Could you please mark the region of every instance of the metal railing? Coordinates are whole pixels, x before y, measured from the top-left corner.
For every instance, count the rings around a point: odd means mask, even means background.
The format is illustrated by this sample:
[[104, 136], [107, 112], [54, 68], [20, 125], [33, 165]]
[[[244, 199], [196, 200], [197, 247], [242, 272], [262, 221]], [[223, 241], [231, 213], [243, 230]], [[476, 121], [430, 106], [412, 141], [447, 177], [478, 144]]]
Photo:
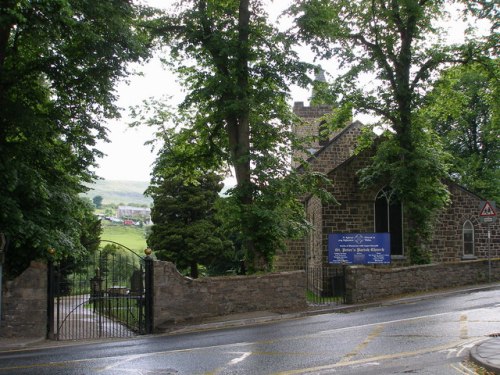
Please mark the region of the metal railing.
[[346, 302], [345, 267], [339, 266], [328, 266], [324, 267], [309, 267], [307, 270], [307, 302], [311, 305], [330, 305], [343, 304]]

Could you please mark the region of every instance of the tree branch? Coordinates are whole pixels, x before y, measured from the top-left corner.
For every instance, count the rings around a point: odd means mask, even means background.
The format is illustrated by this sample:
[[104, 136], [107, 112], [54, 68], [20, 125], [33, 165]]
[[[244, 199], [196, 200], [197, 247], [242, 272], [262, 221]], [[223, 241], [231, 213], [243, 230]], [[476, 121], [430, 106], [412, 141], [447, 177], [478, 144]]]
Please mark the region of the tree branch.
[[393, 89], [397, 88], [393, 69], [389, 63], [384, 57], [384, 54], [380, 45], [370, 42], [361, 34], [351, 34], [350, 37], [351, 38], [358, 41], [372, 52], [377, 61], [381, 64], [382, 69], [386, 72], [388, 79]]
[[463, 64], [467, 63], [467, 59], [447, 59], [443, 58], [438, 60], [432, 57], [424, 63], [420, 68], [412, 81], [410, 85], [410, 90], [414, 90], [418, 84], [425, 76], [431, 69], [435, 68], [439, 65], [444, 63]]
[[395, 116], [393, 116], [391, 111], [382, 109], [380, 106], [374, 105], [372, 105], [367, 103], [362, 106], [367, 110], [368, 110], [372, 111], [381, 116], [386, 118], [392, 122], [396, 122], [397, 120]]

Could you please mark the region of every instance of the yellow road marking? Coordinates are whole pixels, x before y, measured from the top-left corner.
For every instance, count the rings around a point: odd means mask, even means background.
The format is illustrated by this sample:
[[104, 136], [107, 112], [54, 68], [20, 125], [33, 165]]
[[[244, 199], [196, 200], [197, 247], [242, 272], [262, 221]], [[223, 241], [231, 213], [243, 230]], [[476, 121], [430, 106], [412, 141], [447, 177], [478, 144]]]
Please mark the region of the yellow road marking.
[[466, 314], [462, 314], [460, 317], [460, 338], [463, 339], [467, 339], [468, 337], [468, 318]]
[[463, 341], [455, 341], [457, 342], [452, 342], [442, 345], [413, 351], [397, 353], [386, 355], [377, 356], [346, 362], [338, 362], [333, 364], [293, 370], [285, 371], [274, 373], [274, 375], [285, 375], [304, 374], [321, 371], [325, 371], [337, 368], [373, 362], [393, 359], [397, 359], [419, 355], [425, 354], [438, 351], [445, 350], [458, 345], [463, 344]]
[[343, 363], [350, 362], [351, 359], [357, 355], [374, 339], [379, 336], [382, 331], [384, 327], [381, 323], [375, 327], [372, 331], [366, 338], [364, 341], [357, 346], [350, 352], [343, 357], [339, 362], [339, 363]]

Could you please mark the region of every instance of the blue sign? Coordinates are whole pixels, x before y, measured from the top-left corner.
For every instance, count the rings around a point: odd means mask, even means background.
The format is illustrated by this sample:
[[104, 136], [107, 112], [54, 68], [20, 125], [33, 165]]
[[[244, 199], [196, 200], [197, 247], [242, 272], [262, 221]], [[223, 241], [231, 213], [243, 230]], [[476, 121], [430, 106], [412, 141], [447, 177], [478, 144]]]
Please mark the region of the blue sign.
[[391, 264], [390, 247], [390, 233], [352, 233], [350, 234], [329, 234], [328, 239], [328, 262], [334, 264]]

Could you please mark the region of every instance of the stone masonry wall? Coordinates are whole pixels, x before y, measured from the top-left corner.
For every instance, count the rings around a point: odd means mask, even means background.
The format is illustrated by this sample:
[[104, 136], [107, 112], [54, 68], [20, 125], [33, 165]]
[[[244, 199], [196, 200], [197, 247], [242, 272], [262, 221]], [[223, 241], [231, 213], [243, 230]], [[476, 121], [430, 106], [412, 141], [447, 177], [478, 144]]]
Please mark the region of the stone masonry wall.
[[[448, 187], [451, 194], [452, 203], [442, 211], [435, 225], [435, 229], [432, 241], [429, 245], [432, 252], [433, 262], [444, 262], [455, 261], [466, 258], [463, 252], [463, 225], [467, 220], [471, 222], [474, 228], [474, 253], [473, 257], [480, 258], [487, 258], [490, 251], [490, 257], [500, 257], [500, 220], [490, 224], [484, 224], [479, 221], [480, 203], [480, 199], [475, 195], [457, 185], [451, 184]], [[488, 250], [488, 227], [490, 231], [490, 242]]]
[[24, 271], [19, 277], [14, 280], [5, 282], [3, 290], [2, 307], [2, 318], [1, 323], [0, 336], [5, 337], [34, 337], [41, 338], [46, 336], [47, 330], [47, 267], [45, 263], [32, 262], [29, 268]]
[[[346, 269], [346, 280], [347, 302], [352, 303], [367, 302], [403, 294], [428, 291], [443, 288], [456, 287], [488, 282], [489, 267], [488, 260], [481, 260], [467, 261], [395, 268], [375, 268], [363, 266], [351, 266]], [[500, 281], [500, 257], [491, 260], [491, 282]]]
[[[306, 147], [312, 149], [318, 150], [321, 148], [318, 137], [319, 133], [319, 120], [321, 116], [332, 112], [332, 105], [310, 106], [304, 106], [304, 102], [294, 102], [293, 112], [302, 119], [301, 123], [294, 126], [293, 131], [296, 136], [300, 139], [307, 139], [308, 141]], [[306, 159], [311, 155], [306, 155], [301, 152], [295, 151], [295, 157], [302, 159]], [[294, 165], [295, 167], [299, 165]]]
[[330, 144], [315, 155], [308, 159], [311, 170], [322, 173], [328, 173], [335, 168], [347, 160], [353, 155], [358, 143], [357, 140], [361, 134], [363, 124], [358, 121], [356, 121], [345, 128], [332, 139]]
[[317, 197], [311, 196], [305, 203], [305, 207], [307, 220], [311, 223], [311, 229], [308, 234], [304, 238], [293, 240], [289, 240], [285, 251], [277, 254], [273, 262], [273, 266], [276, 271], [285, 271], [304, 270], [313, 266], [318, 267], [322, 266], [322, 242], [321, 244], [323, 222], [322, 215], [322, 205], [321, 200]]
[[306, 251], [305, 246], [306, 245], [304, 239], [298, 239], [294, 240], [287, 240], [286, 245], [286, 250], [278, 252], [275, 256], [273, 262], [273, 269], [278, 272], [301, 270], [305, 270], [305, 255]]
[[310, 222], [312, 227], [308, 234], [307, 243], [307, 254], [306, 256], [308, 268], [317, 267], [323, 267], [323, 249], [321, 240], [323, 233], [323, 221], [322, 208], [323, 206], [320, 198], [312, 196], [307, 202], [306, 213], [308, 221]]
[[154, 329], [186, 320], [193, 320], [236, 313], [267, 310], [281, 312], [304, 308], [306, 304], [305, 293], [306, 284], [304, 271], [299, 271], [261, 275], [216, 277], [193, 279], [182, 276], [171, 262], [156, 261], [154, 265]]

